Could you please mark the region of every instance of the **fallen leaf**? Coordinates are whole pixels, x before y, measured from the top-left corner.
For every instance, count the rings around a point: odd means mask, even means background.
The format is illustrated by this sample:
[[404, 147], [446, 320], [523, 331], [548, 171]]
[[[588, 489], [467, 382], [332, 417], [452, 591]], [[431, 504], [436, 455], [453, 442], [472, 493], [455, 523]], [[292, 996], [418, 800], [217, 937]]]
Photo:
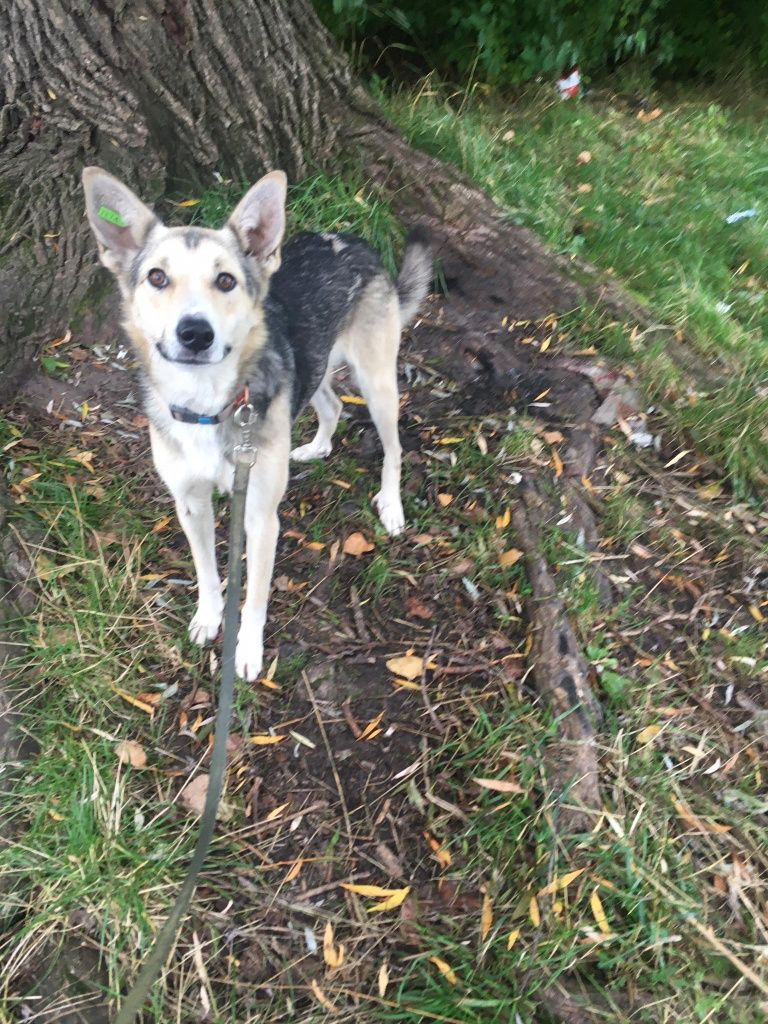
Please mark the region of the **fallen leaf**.
[[388, 897], [401, 890], [388, 889], [373, 885], [346, 883], [340, 883], [340, 887], [346, 890], [363, 896], [376, 897]]
[[502, 568], [508, 568], [513, 566], [524, 556], [524, 552], [515, 548], [511, 548], [501, 554], [499, 558], [499, 563]]
[[321, 1005], [331, 1013], [337, 1013], [338, 1009], [325, 994], [320, 987], [316, 979], [312, 979], [310, 987], [315, 997]]
[[424, 667], [424, 663], [422, 658], [414, 655], [406, 655], [386, 661], [386, 666], [392, 673], [407, 680], [411, 681], [422, 675]]
[[[197, 776], [183, 789], [180, 795], [180, 799], [188, 811], [198, 816], [202, 814], [205, 804], [209, 782], [209, 775], [204, 773]], [[232, 810], [224, 801], [220, 799], [217, 815], [218, 820], [227, 821], [232, 815]]]
[[566, 889], [569, 884], [585, 872], [586, 868], [580, 868], [565, 874], [557, 878], [538, 892], [539, 897], [550, 895], [557, 891]]
[[465, 439], [461, 436], [447, 436], [439, 439], [438, 443], [442, 445], [450, 445], [460, 443]]
[[151, 705], [144, 702], [126, 691], [119, 688], [115, 687], [114, 692], [129, 704], [140, 709], [150, 716], [154, 715], [155, 708]]
[[654, 739], [662, 730], [662, 726], [657, 724], [647, 726], [647, 727], [640, 732], [636, 738], [637, 745], [645, 745]]
[[131, 740], [125, 740], [116, 744], [115, 749], [116, 754], [120, 762], [124, 764], [129, 764], [135, 768], [146, 768], [147, 760], [146, 754], [142, 745], [135, 741]]
[[287, 883], [293, 881], [299, 874], [304, 863], [303, 858], [298, 858], [288, 872], [282, 882]]
[[481, 940], [485, 940], [489, 933], [493, 923], [493, 906], [491, 897], [487, 894], [484, 894], [483, 901], [481, 919]]
[[356, 532], [349, 535], [346, 539], [343, 546], [343, 553], [357, 557], [374, 550], [374, 546], [361, 532]]
[[392, 684], [399, 687], [416, 691], [420, 691], [421, 687], [418, 683], [398, 678], [390, 679]]
[[325, 963], [333, 970], [338, 968], [342, 965], [344, 958], [344, 944], [339, 944], [337, 948], [334, 943], [334, 933], [332, 923], [329, 921], [326, 925], [323, 942], [323, 952]]
[[559, 431], [545, 431], [542, 436], [545, 441], [549, 444], [554, 444], [564, 442], [564, 435]]
[[537, 900], [535, 896], [531, 896], [529, 903], [529, 916], [534, 927], [539, 927], [541, 920], [540, 912]]
[[714, 822], [708, 822], [699, 818], [687, 807], [680, 800], [673, 799], [673, 804], [678, 814], [689, 827], [695, 831], [704, 833], [723, 834], [731, 831], [731, 827]]
[[287, 738], [286, 734], [274, 735], [265, 734], [261, 735], [256, 735], [249, 738], [249, 742], [254, 745], [271, 745], [279, 743]]
[[266, 815], [265, 821], [271, 821], [281, 816], [286, 809], [289, 805], [289, 802], [286, 802], [281, 805], [275, 808]]
[[385, 996], [389, 980], [389, 973], [387, 963], [383, 962], [379, 970], [377, 983], [379, 995], [381, 999]]
[[511, 931], [507, 939], [507, 950], [511, 950], [514, 946], [520, 934], [520, 929], [518, 928]]
[[428, 959], [437, 967], [440, 972], [452, 986], [456, 986], [458, 983], [458, 979], [454, 971], [448, 963], [440, 958], [433, 956]]
[[178, 202], [177, 206], [181, 208], [188, 208], [193, 207], [199, 204], [201, 200], [198, 198], [191, 198]]
[[316, 743], [305, 736], [293, 730], [289, 730], [289, 735], [298, 743], [310, 749], [316, 749]]
[[509, 780], [499, 780], [487, 778], [473, 777], [472, 781], [483, 788], [497, 792], [521, 794], [525, 792], [516, 782]]
[[440, 842], [436, 839], [428, 832], [424, 832], [424, 836], [433, 852], [441, 868], [445, 869], [451, 866], [452, 860], [452, 856], [448, 850], [441, 846]]
[[593, 188], [592, 184], [586, 183], [580, 183], [577, 187], [577, 192], [581, 194], [587, 194], [592, 192]]
[[385, 713], [381, 712], [378, 716], [369, 722], [365, 727], [357, 739], [360, 741], [368, 739], [372, 736], [377, 729]]
[[409, 617], [419, 618], [425, 620], [430, 620], [433, 616], [432, 611], [414, 596], [409, 596], [406, 601], [406, 612]]
[[366, 908], [369, 913], [384, 912], [399, 907], [405, 900], [411, 891], [411, 887], [409, 886], [391, 893], [393, 894], [380, 902]]
[[509, 524], [511, 520], [511, 510], [508, 506], [503, 515], [496, 518], [495, 524], [497, 529], [501, 530], [506, 528]]
[[514, 140], [515, 136], [515, 130], [509, 128], [502, 136], [502, 140], [506, 142], [510, 142]]
[[596, 887], [590, 899], [590, 906], [595, 920], [601, 932], [607, 935], [612, 933], [612, 932], [603, 908], [598, 889]]
[[590, 163], [592, 159], [592, 155], [590, 151], [584, 150], [579, 153], [576, 159], [577, 164], [583, 165]]
[[765, 621], [765, 617], [759, 607], [755, 605], [749, 605], [749, 612], [750, 614], [756, 622], [761, 622]]
[[449, 506], [453, 502], [454, 498], [452, 494], [446, 493], [438, 493], [437, 498], [439, 505], [444, 508]]
[[559, 454], [556, 450], [552, 450], [552, 461], [555, 472], [555, 477], [558, 478], [562, 475], [564, 466], [561, 458]]
[[172, 521], [172, 516], [168, 515], [161, 518], [153, 527], [152, 532], [158, 534], [166, 530]]
[[653, 121], [662, 115], [662, 109], [657, 107], [648, 112], [641, 110], [638, 112], [637, 119], [644, 123], [648, 123]]
[[361, 397], [352, 395], [344, 394], [339, 396], [340, 400], [345, 404], [360, 405], [366, 405], [365, 400]]

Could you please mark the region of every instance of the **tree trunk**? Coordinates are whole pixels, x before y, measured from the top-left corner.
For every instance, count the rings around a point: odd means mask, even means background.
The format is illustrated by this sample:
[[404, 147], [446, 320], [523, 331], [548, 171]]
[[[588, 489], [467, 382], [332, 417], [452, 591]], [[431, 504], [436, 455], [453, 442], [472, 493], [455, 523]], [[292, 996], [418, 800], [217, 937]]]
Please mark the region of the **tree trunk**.
[[268, 168], [283, 167], [293, 181], [338, 157], [345, 109], [354, 90], [345, 63], [306, 0], [227, 0], [150, 0], [127, 4], [119, 0], [7, 0], [0, 11], [3, 72], [0, 88], [0, 345], [0, 396], [7, 398], [43, 342], [65, 332], [70, 318], [94, 298], [95, 246], [85, 223], [79, 175], [84, 165], [97, 162], [131, 184], [152, 203], [171, 186], [195, 190], [211, 184], [214, 170], [233, 180], [252, 181]]
[[282, 167], [293, 182], [318, 168], [334, 173], [354, 161], [387, 188], [397, 214], [429, 220], [443, 246], [445, 277], [468, 295], [491, 291], [524, 318], [576, 305], [583, 289], [569, 281], [563, 301], [563, 280], [574, 275], [564, 264], [557, 296], [552, 294], [553, 264], [558, 262], [530, 232], [506, 222], [497, 207], [458, 172], [425, 154], [411, 150], [350, 75], [347, 64], [306, 0], [139, 0], [7, 0], [0, 12], [3, 70], [0, 99], [0, 400], [7, 399], [44, 343], [64, 333], [71, 320], [97, 306], [106, 279], [96, 276], [95, 246], [85, 222], [79, 176], [83, 165], [96, 162], [129, 183], [151, 204], [171, 188], [195, 192], [210, 185], [216, 172], [233, 180], [252, 181], [269, 168]]

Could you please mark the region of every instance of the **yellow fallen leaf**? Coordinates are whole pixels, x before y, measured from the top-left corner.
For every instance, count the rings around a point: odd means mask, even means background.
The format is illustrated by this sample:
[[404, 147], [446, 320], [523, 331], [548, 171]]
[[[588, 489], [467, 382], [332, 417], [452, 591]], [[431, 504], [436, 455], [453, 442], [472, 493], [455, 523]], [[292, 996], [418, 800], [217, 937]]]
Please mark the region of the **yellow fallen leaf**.
[[177, 205], [181, 208], [188, 208], [193, 207], [199, 204], [201, 200], [198, 198], [190, 198], [179, 202]]
[[417, 691], [421, 689], [420, 685], [414, 682], [403, 679], [395, 678], [391, 680], [392, 684], [399, 687]]
[[460, 443], [465, 439], [461, 436], [449, 436], [439, 439], [438, 443], [442, 445], [447, 445]]
[[433, 837], [429, 832], [424, 832], [424, 836], [433, 852], [441, 868], [449, 868], [452, 862], [452, 857], [449, 851], [441, 846], [438, 840]]
[[535, 896], [531, 896], [529, 904], [529, 916], [534, 927], [539, 927], [541, 920], [541, 916], [537, 900]]
[[558, 478], [562, 475], [564, 466], [561, 458], [559, 454], [556, 450], [552, 450], [552, 459], [553, 465], [555, 472], [555, 477]]
[[485, 940], [489, 933], [493, 923], [493, 905], [491, 897], [486, 893], [483, 898], [481, 917], [481, 939]]
[[271, 821], [281, 816], [282, 814], [289, 805], [289, 802], [287, 802], [275, 808], [266, 816], [265, 821]]
[[422, 658], [414, 655], [405, 655], [403, 656], [394, 658], [387, 661], [386, 666], [393, 674], [411, 681], [422, 675], [424, 667], [424, 663]]
[[254, 745], [272, 745], [280, 742], [286, 739], [288, 737], [284, 734], [278, 735], [271, 735], [266, 734], [262, 735], [257, 735], [250, 737], [249, 742]]
[[152, 532], [158, 534], [166, 530], [172, 521], [172, 516], [166, 515], [156, 522], [153, 527]]
[[359, 405], [366, 405], [365, 400], [361, 397], [352, 395], [344, 394], [339, 396], [341, 401], [346, 404]]
[[523, 556], [524, 552], [515, 548], [511, 548], [501, 554], [499, 558], [499, 563], [502, 568], [506, 568], [514, 566]]
[[662, 731], [662, 725], [655, 724], [647, 727], [640, 732], [636, 738], [637, 745], [645, 745], [655, 738]]
[[340, 887], [346, 890], [362, 896], [377, 897], [389, 897], [401, 890], [388, 889], [373, 885], [346, 883], [340, 883]]
[[135, 697], [126, 691], [119, 688], [115, 687], [114, 692], [129, 704], [140, 709], [150, 716], [150, 717], [154, 715], [155, 708], [151, 705]]
[[565, 874], [557, 878], [538, 892], [539, 897], [550, 895], [557, 891], [566, 889], [570, 883], [584, 873], [585, 868], [580, 868]]
[[454, 498], [452, 494], [446, 493], [438, 493], [437, 498], [439, 505], [444, 508], [449, 506], [453, 502]]
[[525, 791], [515, 782], [511, 780], [500, 780], [485, 778], [473, 777], [472, 781], [483, 788], [497, 792], [522, 794]]
[[448, 963], [440, 958], [433, 956], [428, 959], [437, 967], [440, 972], [452, 986], [456, 986], [458, 983], [458, 979], [454, 971]]
[[765, 617], [759, 607], [755, 605], [750, 605], [749, 608], [750, 615], [758, 622], [762, 622], [765, 621]]
[[334, 943], [334, 934], [333, 927], [330, 920], [326, 925], [323, 942], [323, 949], [324, 959], [326, 963], [332, 970], [338, 968], [342, 965], [344, 958], [344, 944], [339, 944], [337, 948]]
[[508, 506], [503, 515], [496, 518], [495, 524], [497, 529], [501, 530], [506, 528], [509, 524], [511, 520], [511, 510]]
[[54, 820], [58, 822], [65, 820], [64, 816], [58, 812], [50, 808], [48, 811], [49, 816]]
[[343, 553], [357, 557], [374, 550], [374, 546], [361, 532], [356, 532], [349, 535], [346, 539], [343, 546]]
[[595, 920], [600, 930], [603, 934], [611, 934], [611, 929], [603, 908], [598, 889], [595, 888], [590, 899], [590, 906]]
[[704, 833], [723, 834], [731, 831], [731, 827], [714, 822], [708, 822], [703, 820], [698, 817], [683, 803], [677, 799], [673, 799], [673, 804], [678, 814], [691, 829]]
[[282, 882], [287, 883], [293, 881], [299, 874], [304, 863], [303, 858], [298, 858], [288, 872]]
[[542, 341], [540, 347], [540, 352], [542, 353], [546, 352], [549, 348], [552, 340], [552, 336], [551, 335]]
[[511, 931], [507, 939], [507, 950], [511, 950], [514, 946], [520, 934], [520, 929], [518, 928]]
[[338, 1009], [325, 994], [320, 987], [316, 979], [312, 979], [311, 985], [311, 989], [315, 997], [321, 1005], [331, 1013], [337, 1013]]
[[369, 722], [362, 731], [359, 737], [357, 737], [358, 741], [362, 741], [371, 738], [371, 737], [377, 729], [385, 713], [381, 712], [378, 716]]
[[378, 974], [378, 992], [381, 999], [385, 996], [389, 980], [389, 972], [386, 962], [381, 965]]
[[366, 908], [369, 913], [382, 912], [397, 908], [404, 902], [411, 890], [410, 886], [394, 891], [391, 896], [377, 903]]
[[115, 752], [121, 763], [130, 765], [135, 768], [146, 768], [147, 760], [146, 754], [142, 745], [135, 741], [131, 740], [125, 740], [116, 744], [115, 748]]
[[545, 431], [542, 436], [548, 444], [554, 444], [563, 442], [564, 438], [563, 434], [559, 431]]

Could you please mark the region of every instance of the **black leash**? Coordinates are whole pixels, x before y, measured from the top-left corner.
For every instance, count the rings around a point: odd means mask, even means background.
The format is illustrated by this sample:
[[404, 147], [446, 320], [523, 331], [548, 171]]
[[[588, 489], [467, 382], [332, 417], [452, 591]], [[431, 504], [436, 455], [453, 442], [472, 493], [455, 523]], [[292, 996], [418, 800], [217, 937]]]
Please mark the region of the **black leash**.
[[223, 640], [222, 671], [207, 792], [197, 842], [187, 874], [167, 920], [154, 942], [135, 983], [129, 992], [113, 1024], [132, 1024], [175, 944], [180, 924], [193, 895], [198, 875], [206, 858], [214, 832], [218, 807], [223, 787], [226, 766], [227, 742], [233, 706], [236, 649], [242, 577], [242, 556], [245, 538], [245, 509], [250, 470], [257, 456], [252, 443], [252, 430], [256, 415], [254, 407], [249, 402], [238, 407], [234, 415], [235, 422], [242, 430], [242, 441], [234, 449], [235, 469], [230, 518], [229, 554]]

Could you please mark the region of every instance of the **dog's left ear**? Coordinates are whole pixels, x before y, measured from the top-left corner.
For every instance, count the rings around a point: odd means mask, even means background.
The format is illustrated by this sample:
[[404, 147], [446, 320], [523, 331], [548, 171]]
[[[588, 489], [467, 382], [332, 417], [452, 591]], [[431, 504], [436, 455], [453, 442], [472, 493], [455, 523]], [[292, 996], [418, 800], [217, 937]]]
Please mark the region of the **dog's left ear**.
[[287, 191], [287, 179], [284, 172], [277, 170], [269, 173], [252, 186], [231, 214], [228, 223], [237, 235], [246, 254], [265, 266], [268, 271], [274, 271], [279, 265], [279, 250], [285, 229], [285, 207]]

